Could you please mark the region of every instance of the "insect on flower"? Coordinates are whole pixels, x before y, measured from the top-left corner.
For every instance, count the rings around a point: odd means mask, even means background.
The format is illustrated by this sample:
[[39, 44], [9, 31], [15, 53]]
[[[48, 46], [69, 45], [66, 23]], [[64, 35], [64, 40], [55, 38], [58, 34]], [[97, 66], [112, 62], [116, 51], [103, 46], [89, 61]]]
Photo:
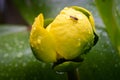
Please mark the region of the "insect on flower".
[[70, 18], [77, 21], [79, 19], [77, 17], [71, 16], [70, 17]]

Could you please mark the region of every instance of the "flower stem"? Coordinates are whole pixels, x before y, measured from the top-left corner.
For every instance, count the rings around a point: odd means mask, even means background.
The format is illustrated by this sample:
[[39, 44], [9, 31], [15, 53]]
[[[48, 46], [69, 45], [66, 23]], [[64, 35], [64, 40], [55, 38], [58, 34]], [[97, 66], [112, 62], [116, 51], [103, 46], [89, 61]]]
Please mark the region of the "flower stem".
[[79, 76], [79, 72], [78, 69], [75, 69], [67, 72], [67, 76], [68, 78], [66, 79], [71, 80], [80, 80]]

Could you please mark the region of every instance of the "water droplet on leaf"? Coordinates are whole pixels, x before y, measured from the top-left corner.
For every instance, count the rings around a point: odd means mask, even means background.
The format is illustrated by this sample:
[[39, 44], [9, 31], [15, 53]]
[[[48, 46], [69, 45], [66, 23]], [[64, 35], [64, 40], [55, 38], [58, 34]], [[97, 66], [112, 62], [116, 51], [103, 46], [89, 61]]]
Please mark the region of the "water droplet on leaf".
[[25, 62], [21, 65], [24, 67], [27, 65]]
[[22, 54], [21, 52], [17, 54], [17, 57], [20, 58], [23, 56], [23, 52]]
[[9, 56], [6, 52], [4, 55], [4, 59], [5, 58]]
[[61, 75], [65, 73], [63, 72], [56, 71], [57, 74], [61, 74]]
[[113, 65], [115, 66], [116, 69], [118, 66], [118, 64]]

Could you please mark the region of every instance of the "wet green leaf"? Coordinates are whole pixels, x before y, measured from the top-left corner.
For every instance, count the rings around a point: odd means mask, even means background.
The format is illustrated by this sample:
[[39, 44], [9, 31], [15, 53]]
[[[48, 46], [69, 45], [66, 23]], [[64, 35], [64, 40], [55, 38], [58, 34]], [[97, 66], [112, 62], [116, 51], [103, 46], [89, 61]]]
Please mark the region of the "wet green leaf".
[[[5, 34], [4, 35], [0, 35], [0, 75], [0, 79], [3, 80], [9, 79], [18, 80], [40, 80], [38, 79], [46, 80], [50, 79], [55, 80], [66, 80], [66, 75], [61, 72], [57, 72], [57, 73], [53, 70], [52, 69], [52, 64], [46, 64], [36, 60], [32, 53], [30, 48], [28, 39], [29, 37], [29, 33], [26, 29], [25, 27], [21, 28], [15, 26], [11, 28], [14, 30], [12, 31], [16, 30], [18, 31], [16, 32], [10, 32], [6, 34], [5, 31], [4, 31]], [[87, 80], [85, 79], [94, 80], [115, 80], [119, 80], [120, 70], [120, 57], [111, 45], [111, 44], [108, 37], [106, 31], [105, 32], [104, 28], [98, 28], [97, 31], [99, 35], [100, 39], [95, 47], [93, 47], [91, 51], [87, 54], [85, 56], [85, 60], [80, 64], [79, 69], [81, 80]], [[9, 27], [2, 26], [4, 27], [0, 27], [0, 30], [4, 28], [4, 29], [5, 30], [6, 27], [6, 32]], [[21, 30], [17, 30], [19, 29], [21, 29]]]
[[37, 61], [32, 52], [29, 45], [29, 32], [25, 26], [19, 26], [3, 25], [1, 26], [0, 27], [0, 31], [4, 31], [2, 32], [0, 32], [1, 36], [0, 34], [0, 80], [42, 80], [49, 80], [47, 79], [56, 80], [64, 80], [65, 76], [64, 75], [60, 75], [56, 74], [56, 72], [52, 70], [51, 65], [52, 64], [47, 64]]

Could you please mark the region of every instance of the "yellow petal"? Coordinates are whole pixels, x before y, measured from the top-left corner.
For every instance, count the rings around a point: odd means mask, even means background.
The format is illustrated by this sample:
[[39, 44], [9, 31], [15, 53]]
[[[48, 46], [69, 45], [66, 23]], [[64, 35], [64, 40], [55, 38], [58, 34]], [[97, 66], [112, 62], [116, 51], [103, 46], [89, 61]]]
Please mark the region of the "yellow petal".
[[89, 20], [86, 15], [83, 14], [83, 13], [72, 8], [66, 8], [68, 7], [64, 8], [51, 24], [47, 27], [47, 29], [54, 37], [56, 41], [55, 40], [56, 44], [56, 49], [57, 53], [66, 59], [73, 59], [80, 55], [80, 54], [84, 52], [84, 50], [90, 47], [93, 43], [94, 36], [93, 31], [93, 29]]
[[92, 15], [87, 9], [81, 7], [75, 6], [70, 7], [76, 10], [81, 12], [86, 15], [90, 22], [94, 31], [95, 31], [95, 28], [94, 19]]
[[36, 18], [34, 23], [33, 23], [31, 32], [30, 37], [30, 44], [33, 52], [37, 59], [47, 62], [55, 62], [56, 60], [56, 56], [55, 47], [54, 40], [51, 34], [45, 29], [44, 29], [43, 25], [44, 27], [44, 19], [42, 14], [41, 14], [37, 17]]

